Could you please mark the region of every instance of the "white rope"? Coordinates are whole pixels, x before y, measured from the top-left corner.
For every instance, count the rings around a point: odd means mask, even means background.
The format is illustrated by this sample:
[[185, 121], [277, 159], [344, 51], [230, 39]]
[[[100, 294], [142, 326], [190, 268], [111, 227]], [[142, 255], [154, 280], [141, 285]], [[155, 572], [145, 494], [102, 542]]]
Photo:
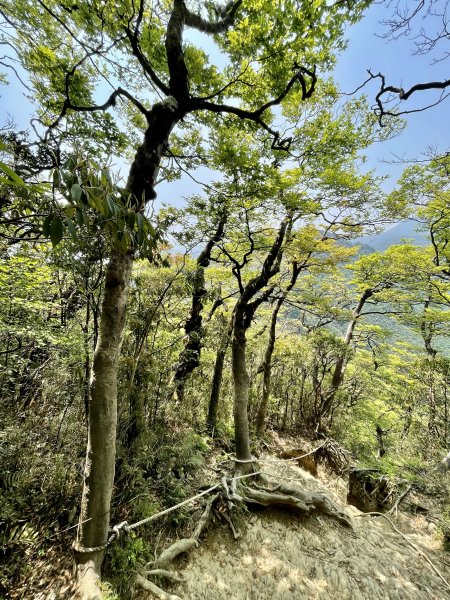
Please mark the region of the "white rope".
[[[220, 487], [221, 487], [222, 483], [218, 483], [192, 497], [185, 500], [175, 505], [130, 525], [125, 521], [117, 525], [111, 529], [111, 534], [108, 540], [107, 545], [119, 537], [121, 531], [129, 532], [149, 522], [153, 521], [174, 511], [210, 493]], [[262, 473], [259, 471], [252, 473], [231, 478], [230, 482], [256, 476]], [[89, 551], [89, 549], [83, 549], [85, 552]], [[104, 549], [106, 546], [100, 548]]]
[[[82, 553], [98, 552], [105, 550], [107, 546], [120, 537], [122, 531], [126, 533], [168, 514], [210, 493], [223, 485], [218, 483], [192, 497], [164, 510], [154, 514], [133, 524], [129, 525], [127, 521], [123, 521], [110, 529], [110, 535], [106, 544], [99, 546], [89, 548], [78, 545], [78, 542], [74, 542], [73, 546], [75, 551]], [[243, 460], [232, 457], [228, 458], [227, 461], [233, 461], [238, 464], [269, 463], [281, 463], [295, 461], [306, 457], [313, 454], [328, 442], [323, 442], [322, 444], [305, 454], [299, 456], [286, 459], [260, 459], [253, 456], [251, 459]], [[230, 482], [255, 476], [261, 474], [261, 470], [256, 472], [231, 478]]]
[[102, 545], [91, 547], [85, 547], [79, 544], [77, 540], [73, 542], [72, 547], [75, 552], [83, 554], [87, 554], [92, 553], [104, 551], [107, 547], [110, 542], [108, 541], [108, 542]]

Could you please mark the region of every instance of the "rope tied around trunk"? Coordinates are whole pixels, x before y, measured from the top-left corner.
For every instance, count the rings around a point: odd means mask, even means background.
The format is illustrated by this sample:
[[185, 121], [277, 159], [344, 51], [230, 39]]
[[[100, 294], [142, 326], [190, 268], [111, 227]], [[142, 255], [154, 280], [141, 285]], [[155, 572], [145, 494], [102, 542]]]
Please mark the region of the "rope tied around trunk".
[[96, 546], [90, 547], [86, 547], [79, 544], [77, 540], [75, 540], [72, 545], [72, 549], [76, 552], [82, 554], [87, 554], [99, 552], [106, 550], [110, 542], [109, 541], [104, 544]]
[[[222, 482], [216, 484], [201, 492], [175, 505], [130, 525], [125, 521], [122, 522], [110, 529], [110, 535], [106, 544], [98, 548], [104, 549], [120, 537], [122, 531], [127, 533], [145, 524], [155, 520], [172, 512], [206, 495], [219, 488], [223, 485]], [[260, 471], [245, 475], [234, 477], [227, 480], [230, 482], [251, 477], [254, 477], [262, 473]], [[88, 552], [90, 549], [83, 548], [83, 551]], [[98, 550], [94, 549], [93, 552]]]

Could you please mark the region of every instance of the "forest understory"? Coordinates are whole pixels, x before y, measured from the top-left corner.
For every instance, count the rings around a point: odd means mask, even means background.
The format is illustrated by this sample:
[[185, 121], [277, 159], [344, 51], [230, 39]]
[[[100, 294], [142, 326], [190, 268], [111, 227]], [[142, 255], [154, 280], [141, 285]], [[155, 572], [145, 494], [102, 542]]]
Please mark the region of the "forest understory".
[[[233, 477], [229, 468], [233, 461], [222, 447], [213, 451], [197, 474], [197, 481], [205, 481], [199, 491], [207, 494], [171, 514], [183, 513], [181, 520], [172, 521], [167, 514], [132, 533], [125, 531], [111, 544], [107, 564], [103, 590], [107, 599], [158, 598], [162, 600], [248, 600], [291, 599], [384, 600], [442, 600], [450, 598], [449, 572], [450, 556], [446, 548], [446, 538], [439, 526], [445, 504], [444, 499], [417, 489], [393, 488], [382, 512], [363, 512], [348, 503], [350, 455], [331, 440], [319, 442], [300, 437], [272, 432], [258, 452], [257, 467], [261, 477], [244, 477], [246, 485], [234, 485], [237, 496], [232, 497]], [[39, 540], [24, 545], [25, 552], [16, 555], [27, 569], [4, 597], [13, 600], [53, 600], [75, 598], [69, 535], [63, 532], [56, 543], [47, 543], [44, 551], [39, 551]], [[130, 573], [120, 573], [121, 583], [117, 587], [117, 558], [121, 553], [129, 558]], [[307, 507], [295, 504], [297, 491], [301, 498], [320, 497], [326, 504]], [[271, 491], [261, 498], [252, 499], [251, 489], [260, 494], [262, 489]], [[139, 547], [141, 559], [133, 563], [133, 554]], [[154, 557], [144, 564], [142, 556]], [[219, 483], [214, 490], [207, 491], [215, 482]]]
[[[442, 123], [424, 121], [449, 98], [450, 81], [443, 65], [450, 55], [441, 45], [450, 41], [450, 0], [384, 0], [76, 0], [1, 0], [0, 9], [0, 101], [7, 85], [13, 111], [0, 121], [0, 600], [124, 600], [152, 595], [160, 600], [268, 600], [274, 598], [449, 600], [450, 472], [450, 153]], [[365, 50], [344, 74], [340, 63], [365, 24], [372, 26], [371, 42], [393, 42], [388, 51], [373, 52], [375, 63], [367, 72]], [[429, 71], [402, 66], [398, 52], [406, 41], [412, 63], [429, 55]], [[412, 118], [424, 123], [420, 135], [409, 134]], [[377, 63], [385, 54], [393, 73]], [[391, 158], [381, 162], [375, 147]], [[413, 79], [400, 88], [408, 70]]]

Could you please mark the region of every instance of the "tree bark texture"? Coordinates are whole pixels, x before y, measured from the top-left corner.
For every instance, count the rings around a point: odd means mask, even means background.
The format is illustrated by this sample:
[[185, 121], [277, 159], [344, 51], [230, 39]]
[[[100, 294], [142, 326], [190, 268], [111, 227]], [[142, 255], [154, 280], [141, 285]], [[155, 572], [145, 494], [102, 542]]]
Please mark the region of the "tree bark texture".
[[87, 449], [79, 529], [76, 546], [76, 552], [79, 569], [85, 572], [92, 569], [98, 574], [104, 554], [104, 546], [107, 541], [110, 511], [110, 506], [115, 470], [115, 457], [117, 414], [117, 376], [119, 356], [125, 323], [128, 291], [132, 265], [132, 253], [112, 253], [107, 269], [99, 336], [94, 356], [90, 389]]
[[[75, 549], [80, 596], [85, 600], [95, 600], [102, 597], [97, 587], [108, 534], [111, 500], [115, 470], [115, 455], [117, 420], [117, 374], [119, 357], [125, 323], [128, 291], [133, 261], [133, 253], [113, 251], [106, 271], [106, 278], [97, 345], [94, 356], [90, 392], [88, 438], [79, 528]], [[139, 147], [128, 177], [127, 189], [131, 194], [136, 210], [142, 210], [148, 200], [155, 197], [154, 186], [163, 152], [167, 145], [171, 131], [181, 117], [173, 97], [155, 104], [148, 116], [149, 127], [146, 131], [143, 144]]]

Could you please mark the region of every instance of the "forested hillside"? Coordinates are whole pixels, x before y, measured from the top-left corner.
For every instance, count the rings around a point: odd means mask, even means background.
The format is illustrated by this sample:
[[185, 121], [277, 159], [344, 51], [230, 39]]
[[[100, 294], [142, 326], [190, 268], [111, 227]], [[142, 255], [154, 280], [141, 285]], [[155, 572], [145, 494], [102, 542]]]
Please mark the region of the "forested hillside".
[[[97, 0], [72, 3], [61, 0], [6, 0], [0, 4], [0, 93], [26, 100], [32, 119], [22, 124], [7, 116], [0, 123], [0, 480], [0, 598], [128, 599], [137, 594], [175, 600], [165, 589], [181, 581], [169, 565], [194, 548], [212, 522], [224, 522], [238, 540], [235, 523], [245, 530], [249, 507], [275, 505], [352, 529], [353, 516], [319, 486], [284, 480], [279, 471], [263, 471], [265, 461], [310, 458], [299, 464], [314, 473], [325, 467], [348, 484], [351, 504], [376, 502], [367, 512], [394, 511], [411, 494], [410, 510], [430, 514], [438, 561], [449, 541], [450, 359], [448, 328], [450, 320], [450, 159], [447, 149], [416, 147], [399, 180], [388, 182], [367, 157], [373, 149], [402, 136], [410, 115], [422, 120], [445, 99], [450, 80], [416, 81], [406, 90], [371, 70], [351, 93], [333, 73], [351, 31], [371, 7], [371, 1], [236, 0], [225, 3], [179, 0]], [[416, 9], [386, 2], [386, 36], [422, 39], [421, 52], [431, 51], [448, 37], [446, 3], [418, 2]], [[428, 580], [413, 589], [447, 590], [450, 584], [438, 573], [439, 582]], [[328, 597], [351, 598], [338, 581]], [[411, 34], [422, 16], [431, 29]], [[433, 46], [436, 16], [445, 24]], [[284, 435], [296, 446], [288, 451], [278, 446]], [[207, 587], [204, 598], [220, 597]], [[408, 561], [408, 577], [418, 573]]]

